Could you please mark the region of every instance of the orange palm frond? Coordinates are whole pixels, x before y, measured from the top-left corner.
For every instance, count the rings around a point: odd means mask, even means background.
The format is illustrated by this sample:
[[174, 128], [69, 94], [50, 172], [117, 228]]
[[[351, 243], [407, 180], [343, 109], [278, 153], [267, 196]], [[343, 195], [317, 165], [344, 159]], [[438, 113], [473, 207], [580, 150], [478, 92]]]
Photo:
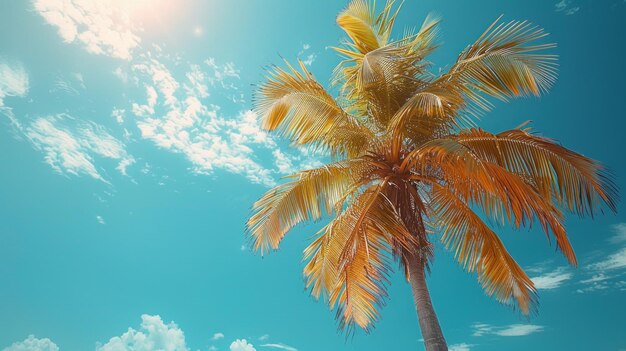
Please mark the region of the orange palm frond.
[[479, 129], [472, 129], [460, 133], [457, 139], [459, 143], [467, 146], [480, 158], [499, 165], [514, 173], [521, 175], [530, 181], [544, 198], [553, 198], [556, 203], [581, 215], [588, 214], [592, 215], [600, 208], [601, 202], [606, 203], [611, 210], [616, 211], [617, 189], [611, 179], [610, 175], [602, 165], [591, 159], [561, 146], [549, 139], [531, 134], [526, 131], [517, 129], [503, 132], [495, 135]]
[[558, 247], [571, 264], [576, 265], [577, 260], [562, 223], [562, 212], [553, 205], [549, 198], [543, 198], [534, 187], [527, 183], [519, 176], [496, 164], [481, 159], [466, 146], [453, 139], [436, 139], [410, 154], [406, 161], [421, 165], [421, 173], [427, 175], [435, 170], [443, 184], [466, 203], [477, 205], [484, 210], [487, 215], [498, 221], [506, 220], [518, 228], [522, 226], [531, 225], [536, 218], [547, 236], [551, 230], [555, 237]]
[[461, 200], [449, 190], [433, 181], [430, 202], [436, 217], [435, 225], [443, 230], [441, 240], [448, 249], [454, 252], [455, 256], [465, 269], [471, 272], [476, 271], [481, 284], [489, 296], [494, 296], [499, 302], [507, 304], [514, 300], [524, 314], [529, 314], [537, 301], [536, 290], [532, 281], [510, 255], [497, 235]]
[[337, 306], [337, 317], [340, 321], [340, 326], [351, 328], [354, 323], [367, 330], [378, 317], [377, 306], [381, 304], [386, 295], [385, 278], [390, 270], [391, 241], [398, 242], [408, 249], [415, 247], [414, 238], [406, 228], [392, 204], [384, 195], [382, 191], [386, 186], [386, 181], [372, 186], [352, 201], [351, 205], [319, 233], [317, 238], [305, 250], [304, 255], [309, 261], [303, 272], [307, 280], [307, 288], [311, 288], [312, 295], [317, 298], [323, 295], [328, 297], [331, 306]]

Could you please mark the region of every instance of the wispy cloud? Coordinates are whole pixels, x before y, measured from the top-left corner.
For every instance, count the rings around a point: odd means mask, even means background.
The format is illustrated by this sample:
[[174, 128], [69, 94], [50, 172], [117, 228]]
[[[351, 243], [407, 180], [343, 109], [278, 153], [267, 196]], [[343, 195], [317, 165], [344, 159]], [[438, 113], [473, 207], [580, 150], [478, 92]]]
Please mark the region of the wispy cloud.
[[298, 59], [299, 59], [307, 66], [311, 66], [317, 57], [316, 53], [309, 52], [310, 47], [311, 48], [310, 44], [303, 44], [302, 48], [299, 52], [298, 55]]
[[1, 57], [0, 58], [0, 113], [4, 114], [9, 120], [12, 126], [19, 129], [21, 125], [20, 121], [15, 116], [12, 109], [4, 104], [4, 98], [12, 96], [23, 97], [27, 94], [29, 87], [29, 80], [28, 75], [22, 64], [19, 62], [10, 62]]
[[274, 348], [283, 350], [288, 351], [298, 351], [298, 349], [294, 347], [280, 343], [269, 343], [267, 344], [263, 344], [259, 346], [263, 347]]
[[555, 289], [559, 287], [565, 282], [569, 280], [573, 277], [572, 273], [568, 271], [566, 267], [559, 267], [553, 271], [544, 273], [538, 276], [531, 278], [535, 285], [535, 288], [539, 290], [548, 290]]
[[617, 223], [610, 228], [614, 235], [607, 240], [613, 248], [617, 246], [617, 250], [610, 254], [602, 256], [602, 258], [585, 266], [583, 271], [587, 274], [587, 278], [578, 281], [583, 286], [576, 290], [579, 293], [585, 293], [601, 291], [609, 291], [614, 288], [622, 291], [626, 290], [626, 280], [623, 278], [626, 273], [626, 223]]
[[106, 223], [103, 217], [99, 215], [97, 215], [96, 218], [97, 222], [102, 225], [106, 224]]
[[614, 234], [608, 241], [612, 244], [619, 244], [623, 243], [626, 244], [626, 223], [619, 223], [612, 226], [611, 229]]
[[514, 324], [503, 326], [497, 326], [481, 323], [477, 323], [472, 326], [473, 330], [473, 336], [495, 335], [500, 336], [507, 337], [511, 337], [524, 336], [540, 332], [544, 330], [544, 326], [529, 324]]
[[80, 95], [80, 90], [86, 89], [83, 76], [79, 73], [74, 73], [69, 75], [58, 74], [54, 82], [52, 88], [48, 91], [51, 93], [61, 93], [66, 94], [72, 96], [76, 96]]
[[4, 107], [4, 98], [8, 96], [16, 96], [21, 97], [25, 96], [29, 88], [29, 82], [28, 75], [22, 64], [18, 62], [11, 63], [0, 57], [0, 108]]
[[[146, 102], [133, 102], [132, 107], [133, 114], [137, 117], [137, 126], [143, 138], [153, 141], [158, 147], [174, 152], [183, 154], [192, 163], [194, 172], [202, 174], [213, 174], [217, 169], [243, 175], [252, 182], [270, 186], [276, 183], [275, 178], [298, 169], [314, 159], [280, 151], [275, 140], [265, 131], [260, 128], [259, 118], [252, 110], [243, 111], [235, 116], [223, 116], [219, 106], [211, 103], [207, 103], [205, 98], [210, 95], [209, 86], [216, 87], [222, 91], [232, 89], [238, 84], [239, 74], [238, 69], [231, 63], [220, 65], [213, 58], [205, 61], [207, 71], [200, 71], [200, 66], [191, 64], [187, 72], [180, 79], [168, 68], [167, 59], [151, 52], [144, 60], [133, 65], [132, 73], [138, 76], [138, 80], [144, 82], [146, 93]], [[259, 150], [273, 155], [276, 159], [274, 166], [265, 166], [257, 156]]]
[[99, 54], [127, 60], [131, 59], [132, 50], [140, 44], [140, 37], [136, 34], [138, 30], [129, 15], [131, 3], [119, 0], [101, 0], [97, 1], [85, 0], [33, 0], [34, 8], [45, 20], [49, 24], [57, 28], [58, 34], [65, 43], [80, 42], [89, 53]]
[[39, 339], [32, 335], [29, 335], [25, 340], [20, 342], [16, 342], [9, 346], [3, 349], [3, 351], [59, 351], [59, 347], [53, 342], [50, 339], [46, 338]]
[[20, 130], [32, 144], [37, 149], [44, 153], [45, 161], [58, 173], [66, 175], [87, 175], [91, 177], [108, 183], [95, 165], [95, 157], [101, 157], [119, 161], [117, 168], [121, 174], [126, 175], [127, 168], [135, 162], [133, 157], [126, 152], [124, 144], [113, 136], [102, 126], [96, 123], [77, 120], [66, 114], [55, 115], [37, 118]]
[[610, 255], [606, 258], [598, 262], [589, 265], [588, 268], [598, 271], [614, 270], [626, 268], [626, 246], [618, 251]]
[[571, 5], [571, 1], [567, 0], [562, 0], [555, 4], [555, 11], [558, 12], [564, 13], [566, 15], [572, 15], [579, 11], [580, 7]]
[[216, 332], [218, 333], [214, 333], [211, 339], [211, 340], [216, 341], [224, 338], [224, 334], [220, 332]]

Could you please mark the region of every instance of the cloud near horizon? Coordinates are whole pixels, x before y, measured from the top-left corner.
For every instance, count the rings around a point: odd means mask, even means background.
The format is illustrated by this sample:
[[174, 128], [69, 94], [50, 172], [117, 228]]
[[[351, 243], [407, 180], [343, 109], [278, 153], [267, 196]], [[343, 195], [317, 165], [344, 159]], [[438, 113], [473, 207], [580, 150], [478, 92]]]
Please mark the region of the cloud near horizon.
[[29, 335], [26, 339], [20, 342], [16, 342], [9, 346], [2, 349], [2, 351], [59, 351], [59, 347], [53, 342], [47, 338], [38, 339], [33, 335]]
[[[138, 329], [130, 327], [120, 335], [112, 337], [104, 343], [96, 342], [95, 351], [189, 351], [193, 349], [187, 344], [183, 330], [173, 321], [167, 323], [158, 315], [142, 314], [141, 323]], [[37, 338], [33, 335], [29, 335], [25, 340], [14, 343], [1, 349], [3, 351], [60, 351], [59, 347], [48, 338]], [[245, 339], [235, 339], [229, 346], [229, 351], [256, 351], [254, 345]], [[260, 346], [281, 349], [287, 351], [297, 351], [296, 348], [280, 343], [260, 345]], [[208, 339], [216, 341], [224, 338], [225, 334], [218, 332]], [[211, 349], [218, 349], [213, 345]]]
[[529, 324], [514, 324], [503, 326], [496, 326], [488, 324], [481, 323], [477, 323], [472, 326], [473, 330], [473, 335], [478, 337], [486, 335], [493, 335], [507, 337], [513, 337], [524, 336], [540, 332], [544, 330], [544, 326]]

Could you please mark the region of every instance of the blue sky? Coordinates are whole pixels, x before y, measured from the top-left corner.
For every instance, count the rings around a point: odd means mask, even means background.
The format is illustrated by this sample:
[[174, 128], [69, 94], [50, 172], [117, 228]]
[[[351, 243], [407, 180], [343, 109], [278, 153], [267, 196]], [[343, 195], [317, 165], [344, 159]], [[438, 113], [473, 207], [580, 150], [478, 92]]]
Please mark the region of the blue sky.
[[[262, 81], [264, 66], [302, 58], [319, 80], [326, 82], [339, 59], [328, 47], [336, 44], [343, 35], [333, 20], [345, 4], [341, 1], [101, 0], [0, 0], [0, 284], [0, 351], [232, 350], [350, 350], [423, 349], [409, 287], [399, 273], [393, 277], [388, 304], [382, 311], [382, 320], [368, 336], [360, 331], [348, 339], [337, 331], [333, 315], [322, 302], [315, 302], [303, 287], [301, 253], [320, 224], [308, 224], [292, 231], [279, 251], [262, 258], [245, 248], [244, 226], [252, 202], [287, 173], [321, 164], [324, 156], [297, 149], [260, 130], [250, 104], [254, 85]], [[448, 253], [439, 249], [429, 281], [433, 302], [452, 350], [626, 350], [626, 218], [621, 204], [617, 215], [609, 213], [591, 220], [570, 216], [566, 224], [581, 265], [573, 269], [538, 230], [497, 229], [513, 255], [535, 280], [540, 292], [540, 314], [528, 319], [486, 297], [473, 275], [464, 273]], [[396, 28], [418, 26], [430, 11], [442, 16], [442, 46], [431, 58], [435, 69], [445, 67], [501, 13], [505, 19], [527, 19], [547, 29], [560, 57], [559, 80], [547, 96], [501, 103], [481, 121], [483, 128], [496, 133], [532, 119], [535, 129], [577, 151], [600, 160], [615, 173], [618, 187], [626, 189], [624, 96], [626, 41], [626, 2], [621, 0], [521, 1], [406, 1]]]

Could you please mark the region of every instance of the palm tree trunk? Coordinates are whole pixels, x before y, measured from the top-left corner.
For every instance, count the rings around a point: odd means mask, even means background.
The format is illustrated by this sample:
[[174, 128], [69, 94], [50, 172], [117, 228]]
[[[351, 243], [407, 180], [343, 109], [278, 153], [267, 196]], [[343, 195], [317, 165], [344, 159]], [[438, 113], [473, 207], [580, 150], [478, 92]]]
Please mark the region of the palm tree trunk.
[[424, 266], [423, 261], [419, 258], [419, 254], [416, 254], [411, 257], [408, 264], [409, 276], [419, 321], [420, 327], [426, 350], [427, 351], [447, 351], [448, 349], [446, 342], [433, 307], [428, 289], [426, 283]]

